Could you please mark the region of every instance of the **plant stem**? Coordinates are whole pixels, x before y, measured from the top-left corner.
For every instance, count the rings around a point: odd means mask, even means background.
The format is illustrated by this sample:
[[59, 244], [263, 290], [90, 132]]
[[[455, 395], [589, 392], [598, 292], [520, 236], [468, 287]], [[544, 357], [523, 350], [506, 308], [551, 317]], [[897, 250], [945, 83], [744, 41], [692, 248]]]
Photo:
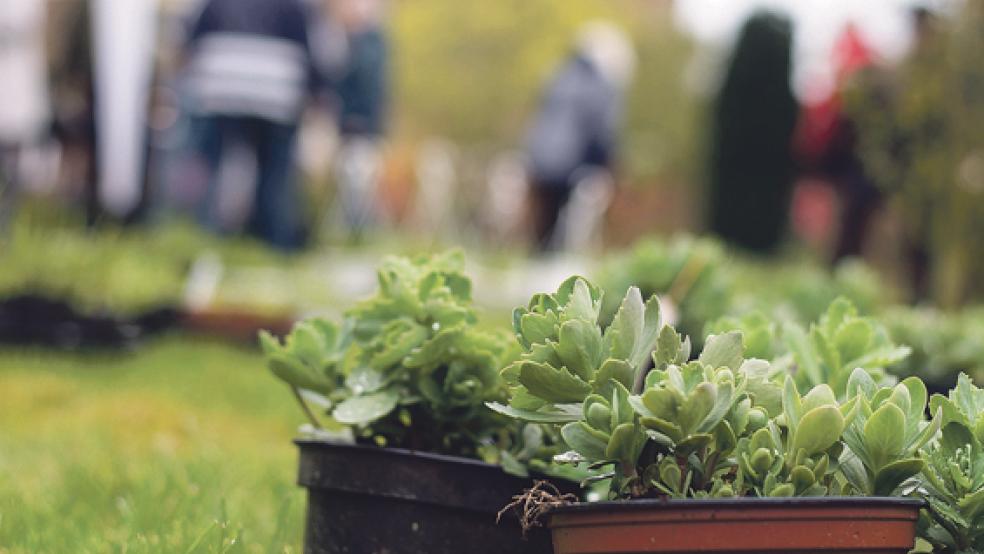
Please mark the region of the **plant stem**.
[[291, 386], [290, 388], [306, 416], [312, 424], [316, 430], [323, 430], [323, 427], [317, 419], [295, 386]]

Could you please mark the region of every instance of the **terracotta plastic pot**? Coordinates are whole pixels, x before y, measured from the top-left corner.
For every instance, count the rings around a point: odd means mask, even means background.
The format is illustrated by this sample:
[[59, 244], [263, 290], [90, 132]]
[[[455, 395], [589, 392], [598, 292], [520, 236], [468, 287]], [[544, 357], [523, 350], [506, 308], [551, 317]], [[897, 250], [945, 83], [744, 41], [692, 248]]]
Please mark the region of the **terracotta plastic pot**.
[[648, 500], [575, 504], [552, 511], [549, 520], [556, 554], [601, 554], [674, 553], [710, 552], [722, 554], [777, 553], [802, 554], [817, 552], [850, 554], [905, 554], [913, 547], [918, 514], [922, 504], [920, 500], [893, 498], [830, 497], [824, 498], [701, 500]]
[[289, 333], [295, 321], [289, 317], [258, 314], [238, 309], [209, 309], [198, 311], [189, 311], [182, 314], [182, 323], [185, 328], [193, 332], [251, 344], [255, 344], [257, 333], [261, 330], [266, 330], [277, 336], [284, 336]]
[[[550, 532], [537, 528], [524, 540], [516, 518], [504, 518], [501, 525], [496, 524], [496, 514], [514, 495], [531, 486], [532, 481], [507, 474], [500, 467], [469, 459], [394, 449], [311, 441], [295, 441], [300, 448], [299, 484], [309, 490], [304, 547], [305, 553], [392, 554], [551, 554]], [[568, 489], [576, 488], [576, 484], [566, 484]]]

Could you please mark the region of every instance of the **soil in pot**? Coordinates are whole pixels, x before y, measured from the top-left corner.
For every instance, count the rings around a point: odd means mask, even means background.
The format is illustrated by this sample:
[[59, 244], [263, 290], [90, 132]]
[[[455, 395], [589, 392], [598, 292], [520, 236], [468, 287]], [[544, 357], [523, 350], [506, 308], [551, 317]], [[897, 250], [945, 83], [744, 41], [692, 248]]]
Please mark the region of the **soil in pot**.
[[556, 554], [630, 554], [653, 553], [676, 554], [707, 552], [722, 554], [778, 553], [803, 554], [819, 552], [845, 554], [906, 554], [913, 546], [921, 500], [885, 498], [841, 497], [823, 498], [705, 500], [648, 500], [573, 504], [556, 509], [548, 516]]
[[[343, 445], [317, 441], [297, 441], [300, 451], [299, 484], [309, 489], [304, 548], [308, 554], [550, 554], [552, 550], [549, 530], [532, 529], [525, 540], [515, 517], [504, 517], [501, 524], [496, 523], [497, 512], [510, 502], [512, 496], [531, 486], [532, 480], [508, 475], [500, 467], [469, 459], [395, 449], [356, 445]], [[568, 482], [563, 488], [574, 491], [576, 485]]]

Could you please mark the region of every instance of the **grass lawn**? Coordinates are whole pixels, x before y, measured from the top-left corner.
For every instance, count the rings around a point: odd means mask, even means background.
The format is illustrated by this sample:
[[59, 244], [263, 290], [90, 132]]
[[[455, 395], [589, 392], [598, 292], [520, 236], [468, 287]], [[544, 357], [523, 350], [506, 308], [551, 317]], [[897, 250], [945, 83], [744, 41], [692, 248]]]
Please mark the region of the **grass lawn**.
[[172, 336], [152, 342], [133, 354], [67, 354], [38, 349], [0, 349], [0, 554], [117, 552], [130, 553], [260, 552], [265, 553], [300, 552], [305, 495], [295, 486], [296, 454], [290, 441], [302, 417], [287, 391], [267, 373], [257, 351], [181, 336]]

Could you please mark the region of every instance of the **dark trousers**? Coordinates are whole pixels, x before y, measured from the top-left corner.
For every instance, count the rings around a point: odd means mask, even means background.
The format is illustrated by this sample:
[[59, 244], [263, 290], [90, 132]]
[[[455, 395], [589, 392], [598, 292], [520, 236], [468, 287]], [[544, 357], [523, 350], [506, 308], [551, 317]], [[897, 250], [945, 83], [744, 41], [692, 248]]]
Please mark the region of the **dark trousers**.
[[569, 200], [571, 193], [571, 188], [565, 184], [547, 183], [533, 183], [531, 190], [531, 202], [535, 247], [539, 252], [546, 252], [556, 249], [556, 234], [560, 213]]
[[294, 249], [302, 246], [303, 238], [300, 211], [297, 203], [294, 173], [294, 156], [297, 126], [278, 123], [255, 117], [214, 115], [201, 118], [199, 150], [209, 170], [209, 183], [199, 216], [205, 226], [215, 229], [219, 228], [217, 209], [219, 182], [219, 169], [225, 151], [232, 145], [243, 144], [254, 154], [257, 167], [257, 180], [252, 211], [247, 226], [247, 232], [281, 249]]

